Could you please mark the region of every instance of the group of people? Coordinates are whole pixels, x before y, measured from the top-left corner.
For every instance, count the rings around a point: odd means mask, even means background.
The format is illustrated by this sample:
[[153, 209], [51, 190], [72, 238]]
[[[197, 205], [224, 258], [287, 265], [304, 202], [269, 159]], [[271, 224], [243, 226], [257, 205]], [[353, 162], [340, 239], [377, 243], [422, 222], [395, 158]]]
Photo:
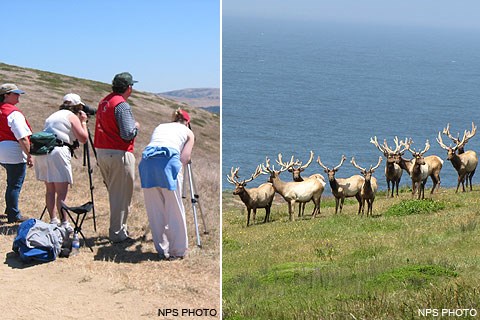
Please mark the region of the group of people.
[[[59, 109], [46, 119], [43, 131], [54, 133], [60, 143], [49, 154], [31, 157], [29, 138], [32, 134], [32, 129], [25, 116], [17, 106], [20, 96], [25, 93], [12, 83], [7, 83], [0, 86], [0, 164], [5, 168], [7, 176], [7, 185], [5, 193], [5, 211], [8, 223], [20, 223], [28, 219], [19, 209], [19, 197], [26, 174], [26, 167], [34, 167], [36, 178], [46, 185], [45, 200], [51, 223], [61, 226], [70, 231], [74, 230], [61, 210], [62, 204], [66, 199], [69, 187], [73, 182], [71, 159], [75, 146], [86, 143], [88, 138], [86, 106], [78, 94], [70, 93], [65, 95]], [[182, 200], [183, 166], [189, 164], [194, 143], [194, 135], [190, 127], [190, 116], [185, 110], [177, 109], [174, 113], [172, 122], [160, 124], [154, 129], [150, 142], [143, 151], [139, 167], [141, 184], [153, 241], [160, 258], [170, 260], [181, 259], [185, 256], [188, 246], [185, 212]], [[112, 92], [100, 101], [96, 113], [96, 121], [94, 139], [98, 165], [109, 195], [110, 217], [109, 238], [113, 243], [130, 242], [134, 241], [129, 235], [127, 227], [127, 219], [132, 198], [135, 175], [136, 161], [133, 151], [136, 137], [139, 131], [139, 123], [135, 121], [131, 107], [127, 101], [132, 92], [135, 81], [129, 72], [116, 74], [112, 82]]]

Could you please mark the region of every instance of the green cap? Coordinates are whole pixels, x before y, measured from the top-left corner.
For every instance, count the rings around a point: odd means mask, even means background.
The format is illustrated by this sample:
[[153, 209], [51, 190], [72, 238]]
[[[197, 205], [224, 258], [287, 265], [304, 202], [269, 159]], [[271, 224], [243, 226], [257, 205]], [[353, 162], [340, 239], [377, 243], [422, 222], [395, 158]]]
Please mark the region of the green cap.
[[134, 84], [135, 83], [139, 82], [134, 80], [131, 74], [127, 72], [123, 72], [116, 75], [115, 76], [112, 82], [112, 85], [115, 87], [129, 86]]

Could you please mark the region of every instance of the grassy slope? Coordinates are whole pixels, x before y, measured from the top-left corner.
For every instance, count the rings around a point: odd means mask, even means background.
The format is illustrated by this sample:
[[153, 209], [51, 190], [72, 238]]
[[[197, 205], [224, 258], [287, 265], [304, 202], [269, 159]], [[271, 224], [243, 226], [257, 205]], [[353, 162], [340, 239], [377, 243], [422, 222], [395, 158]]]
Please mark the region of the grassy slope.
[[[480, 257], [478, 247], [480, 239], [480, 231], [477, 225], [480, 218], [479, 189], [477, 185], [472, 192], [455, 194], [453, 190], [442, 190], [430, 200], [411, 200], [410, 193], [402, 193], [400, 198], [386, 199], [384, 194], [378, 197], [374, 205], [374, 218], [356, 216], [357, 204], [351, 200], [342, 213], [335, 216], [333, 199], [323, 200], [321, 216], [313, 221], [308, 217], [289, 223], [286, 204], [280, 199], [272, 209], [273, 223], [262, 224], [264, 213], [263, 208], [257, 216], [257, 225], [246, 228], [246, 211], [241, 203], [228, 192], [223, 193], [223, 306], [226, 319], [406, 319], [418, 317], [418, 309], [429, 308], [480, 308], [478, 293], [480, 289]], [[305, 211], [311, 212], [312, 206]]]

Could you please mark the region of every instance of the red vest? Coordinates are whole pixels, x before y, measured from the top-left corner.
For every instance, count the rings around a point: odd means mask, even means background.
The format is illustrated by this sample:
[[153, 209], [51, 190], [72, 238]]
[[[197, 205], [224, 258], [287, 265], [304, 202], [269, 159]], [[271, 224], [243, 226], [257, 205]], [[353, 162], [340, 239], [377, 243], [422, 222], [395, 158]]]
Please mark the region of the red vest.
[[123, 140], [120, 136], [119, 128], [115, 116], [115, 108], [121, 103], [126, 101], [120, 94], [112, 93], [107, 96], [99, 103], [96, 115], [96, 123], [94, 139], [94, 148], [121, 150], [131, 152], [133, 152], [134, 144], [134, 139], [129, 141]]
[[[0, 141], [4, 141], [8, 140], [13, 141], [18, 141], [11, 130], [12, 129], [8, 126], [8, 122], [7, 118], [12, 112], [17, 111], [21, 113], [21, 111], [14, 105], [6, 103], [0, 103]], [[25, 119], [26, 123], [30, 129], [31, 130], [30, 124], [28, 122], [25, 117]]]

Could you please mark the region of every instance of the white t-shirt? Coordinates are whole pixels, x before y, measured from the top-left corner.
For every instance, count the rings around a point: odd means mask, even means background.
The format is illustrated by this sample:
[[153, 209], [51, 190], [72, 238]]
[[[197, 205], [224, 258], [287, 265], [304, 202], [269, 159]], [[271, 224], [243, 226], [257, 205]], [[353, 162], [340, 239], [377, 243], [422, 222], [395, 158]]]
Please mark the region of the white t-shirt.
[[[22, 150], [19, 143], [15, 141], [8, 140], [0, 142], [0, 163], [11, 164], [26, 163], [26, 154]], [[8, 125], [17, 140], [31, 135], [32, 133], [26, 122], [26, 120], [22, 113], [17, 111], [13, 111], [7, 118]]]
[[152, 135], [151, 140], [148, 146], [157, 146], [164, 147], [173, 148], [181, 152], [183, 149], [185, 142], [187, 141], [190, 130], [188, 127], [183, 124], [176, 122], [167, 123], [161, 124], [155, 128]]

